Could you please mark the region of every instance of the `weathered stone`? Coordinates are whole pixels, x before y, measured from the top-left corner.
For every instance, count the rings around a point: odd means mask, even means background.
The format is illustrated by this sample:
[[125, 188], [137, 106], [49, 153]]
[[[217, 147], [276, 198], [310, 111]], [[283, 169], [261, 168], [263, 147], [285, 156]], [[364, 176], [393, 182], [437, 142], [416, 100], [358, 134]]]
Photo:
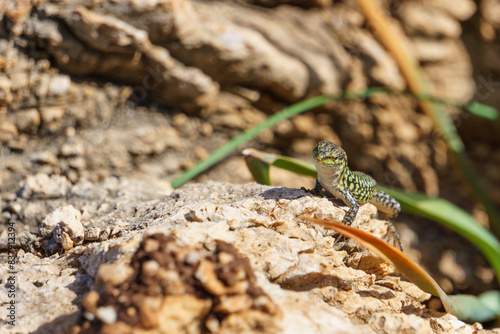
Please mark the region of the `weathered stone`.
[[50, 83], [48, 87], [48, 95], [51, 96], [60, 96], [65, 94], [68, 90], [70, 86], [71, 82], [70, 77], [66, 75], [56, 75], [51, 77]]
[[104, 323], [107, 324], [112, 324], [116, 322], [117, 318], [117, 313], [113, 306], [103, 306], [98, 308], [96, 313], [96, 317]]
[[32, 155], [31, 159], [35, 162], [42, 164], [57, 165], [59, 161], [56, 155], [49, 151], [45, 151], [41, 152], [38, 152]]
[[399, 9], [399, 12], [403, 19], [410, 29], [423, 33], [428, 36], [438, 37], [443, 36], [455, 38], [460, 35], [462, 31], [461, 28], [460, 23], [451, 17], [446, 13], [429, 7], [423, 6], [414, 2], [410, 1], [403, 3]]
[[195, 321], [201, 319], [209, 312], [212, 303], [208, 300], [202, 300], [190, 295], [179, 295], [177, 296], [170, 296], [164, 299], [162, 306], [158, 315], [159, 324], [158, 329], [162, 332], [172, 331], [173, 332], [179, 332], [183, 329], [189, 333], [196, 333], [197, 322]]
[[8, 121], [4, 119], [3, 120], [0, 114], [0, 142], [5, 142], [14, 139], [18, 137], [18, 132], [17, 128], [14, 123]]
[[84, 239], [84, 228], [80, 221], [81, 219], [81, 213], [70, 205], [58, 208], [49, 214], [43, 221], [39, 231], [42, 236], [48, 236], [52, 234], [53, 239], [58, 243], [66, 242], [66, 245], [69, 245], [68, 238], [73, 241], [75, 245], [81, 244]]
[[51, 198], [64, 197], [69, 191], [71, 187], [71, 183], [69, 182], [65, 176], [55, 175], [49, 176], [46, 174], [40, 173], [33, 176], [28, 176], [25, 180], [21, 182], [21, 186], [19, 192], [22, 198]]
[[12, 117], [13, 118], [13, 122], [16, 126], [19, 131], [22, 132], [35, 133], [38, 129], [41, 122], [40, 112], [35, 108], [28, 108], [30, 109], [19, 110], [14, 113]]
[[55, 131], [60, 130], [62, 124], [62, 120], [65, 114], [65, 109], [61, 107], [46, 107], [40, 108], [40, 113], [42, 122], [42, 126], [46, 128], [51, 131]]
[[98, 240], [101, 233], [101, 229], [99, 228], [93, 227], [85, 230], [85, 240], [92, 241]]
[[[320, 334], [330, 332], [332, 328], [342, 328], [347, 333], [370, 333], [381, 330], [390, 332], [409, 331], [414, 326], [424, 333], [433, 328], [456, 328], [456, 324], [430, 315], [423, 316], [424, 304], [430, 296], [410, 283], [390, 275], [377, 280], [372, 273], [388, 274], [386, 263], [375, 261], [367, 252], [357, 256], [354, 246], [351, 263], [356, 269], [345, 266], [347, 251], [336, 251], [332, 246], [334, 238], [323, 228], [301, 222], [299, 217], [305, 213], [340, 221], [345, 211], [326, 198], [314, 197], [297, 189], [275, 188], [253, 184], [235, 185], [208, 183], [186, 186], [161, 202], [141, 200], [151, 189], [136, 190], [128, 195], [109, 198], [105, 195], [99, 198], [100, 187], [80, 185], [72, 200], [80, 198], [105, 200], [116, 209], [111, 213], [127, 226], [136, 226], [140, 222], [149, 222], [148, 230], [132, 230], [120, 237], [67, 248], [67, 254], [44, 259], [25, 253], [22, 263], [27, 263], [22, 275], [32, 275], [28, 281], [41, 285], [27, 288], [33, 306], [45, 299], [43, 291], [55, 288], [50, 284], [58, 284], [59, 292], [53, 302], [65, 307], [55, 307], [49, 312], [51, 319], [76, 311], [75, 298], [81, 298], [86, 312], [84, 318], [67, 316], [62, 323], [86, 327], [97, 321], [110, 330], [121, 325], [117, 320], [118, 310], [125, 306], [127, 316], [135, 318], [142, 327], [132, 327], [125, 330], [179, 328], [195, 332], [203, 325], [221, 332], [241, 332], [262, 328], [274, 332], [306, 331], [314, 326]], [[368, 204], [361, 207], [353, 226], [381, 236], [386, 233], [386, 223], [369, 217], [376, 211], [374, 207]], [[78, 221], [78, 210], [68, 207], [56, 210], [45, 219], [40, 230], [42, 236], [57, 226], [67, 226], [60, 221], [65, 217]], [[27, 314], [19, 317], [20, 325], [33, 331], [46, 321], [45, 317], [28, 318]], [[91, 217], [95, 226], [105, 230], [110, 216], [107, 210], [96, 210]], [[186, 214], [194, 210], [200, 212], [197, 223], [189, 223]], [[100, 305], [101, 294], [117, 293], [118, 297]], [[351, 319], [364, 319], [370, 327], [353, 324]], [[47, 282], [48, 271], [55, 277], [65, 277], [60, 281]], [[109, 179], [105, 189], [113, 189], [120, 184]], [[88, 288], [95, 290], [83, 298], [84, 292], [75, 297], [75, 291], [83, 291]], [[147, 289], [155, 297], [145, 297], [141, 289]], [[78, 256], [79, 265], [67, 260]], [[48, 328], [57, 328], [58, 323], [51, 323]], [[225, 315], [218, 320], [212, 314]], [[68, 229], [60, 234], [71, 236]], [[77, 272], [85, 273], [85, 280]], [[66, 210], [73, 215], [62, 215]]]
[[59, 238], [58, 237], [59, 244], [60, 242], [64, 250], [68, 250], [72, 248], [73, 248], [74, 243], [70, 237], [69, 234], [64, 231], [62, 231]]
[[134, 272], [134, 269], [122, 262], [117, 263], [109, 264], [102, 264], [99, 268], [97, 278], [97, 282], [101, 284], [109, 284], [115, 286], [121, 284], [131, 277]]
[[82, 141], [78, 141], [74, 140], [76, 141], [71, 141], [62, 145], [60, 151], [60, 155], [65, 157], [74, 156], [83, 156], [85, 153], [85, 146]]
[[0, 107], [9, 105], [12, 101], [12, 91], [11, 93], [12, 84], [10, 80], [4, 74], [0, 74]]

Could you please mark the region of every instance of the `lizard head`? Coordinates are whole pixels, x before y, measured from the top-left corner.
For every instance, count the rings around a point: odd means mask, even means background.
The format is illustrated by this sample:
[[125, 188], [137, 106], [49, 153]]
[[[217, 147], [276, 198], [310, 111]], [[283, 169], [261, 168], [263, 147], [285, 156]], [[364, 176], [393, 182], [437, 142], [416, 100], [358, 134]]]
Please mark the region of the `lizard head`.
[[333, 169], [341, 171], [347, 166], [347, 156], [344, 150], [339, 146], [333, 143], [326, 141], [322, 141], [317, 144], [313, 150], [313, 160], [317, 168], [319, 167]]

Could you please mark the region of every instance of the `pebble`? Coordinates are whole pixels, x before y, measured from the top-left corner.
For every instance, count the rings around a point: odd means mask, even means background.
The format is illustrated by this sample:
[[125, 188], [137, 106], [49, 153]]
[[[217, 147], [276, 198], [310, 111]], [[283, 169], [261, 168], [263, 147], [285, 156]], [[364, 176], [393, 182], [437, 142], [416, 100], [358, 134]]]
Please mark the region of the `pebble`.
[[82, 300], [82, 304], [85, 310], [94, 313], [98, 312], [97, 311], [97, 304], [99, 300], [100, 296], [99, 295], [95, 290], [91, 290], [84, 296]]
[[110, 236], [111, 228], [108, 227], [108, 228], [103, 229], [99, 237], [99, 241], [104, 241], [108, 240], [109, 236]]
[[41, 151], [43, 152], [38, 152], [32, 155], [31, 158], [32, 161], [38, 163], [42, 164], [57, 165], [59, 161], [56, 155], [49, 151]]
[[8, 141], [7, 146], [13, 151], [19, 152], [23, 152], [27, 149], [28, 141], [28, 137], [23, 134], [18, 137], [12, 139]]
[[144, 274], [150, 276], [155, 276], [157, 273], [160, 267], [159, 263], [157, 261], [153, 260], [150, 260], [143, 263], [142, 268]]
[[[6, 120], [0, 119], [0, 142], [4, 142], [17, 138], [19, 134], [17, 128], [14, 123], [10, 122]], [[0, 98], [1, 100], [1, 95]]]
[[53, 238], [56, 242], [61, 244], [65, 241], [68, 246], [67, 238], [62, 233], [66, 233], [76, 246], [77, 245], [83, 243], [84, 237], [84, 228], [81, 222], [81, 212], [77, 210], [71, 205], [59, 207], [48, 215], [43, 221], [39, 231], [42, 236], [49, 236], [52, 232]]
[[134, 269], [128, 265], [122, 262], [115, 263], [105, 263], [100, 265], [97, 276], [97, 282], [104, 284], [109, 284], [115, 286], [121, 284], [131, 277], [134, 273]]
[[74, 244], [72, 240], [69, 235], [65, 232], [63, 231], [61, 234], [61, 244], [63, 248], [63, 249], [68, 250], [72, 248], [73, 248]]
[[11, 104], [13, 96], [12, 95], [11, 89], [12, 85], [11, 81], [6, 75], [0, 74], [0, 106], [5, 106]]
[[71, 168], [78, 170], [84, 170], [86, 167], [86, 160], [82, 157], [75, 157], [73, 158], [72, 158], [68, 161]]
[[428, 36], [439, 37], [443, 36], [453, 38], [458, 38], [462, 31], [460, 23], [446, 13], [438, 11], [430, 7], [421, 5], [421, 4], [414, 2], [406, 2], [400, 6], [399, 12], [402, 18], [402, 19], [409, 28]]
[[92, 241], [98, 240], [101, 233], [101, 228], [95, 227], [91, 227], [93, 228], [88, 228], [85, 232], [85, 240]]
[[47, 128], [50, 131], [55, 131], [59, 130], [62, 122], [61, 122], [65, 114], [65, 110], [63, 107], [55, 106], [45, 107], [40, 109], [41, 118], [43, 127]]
[[113, 306], [105, 306], [98, 308], [98, 309], [96, 313], [96, 317], [106, 324], [112, 324], [116, 322], [117, 318], [117, 313]]
[[65, 112], [63, 108], [61, 107], [56, 106], [52, 106], [50, 107], [45, 107], [40, 109], [41, 117], [43, 122], [48, 124], [56, 122], [60, 120], [64, 117]]
[[37, 130], [41, 122], [41, 117], [39, 111], [35, 108], [28, 108], [30, 109], [18, 110], [12, 114], [12, 120], [15, 125], [19, 131], [29, 133], [35, 133]]
[[85, 154], [85, 147], [83, 143], [79, 141], [74, 141], [67, 143], [63, 144], [60, 150], [60, 155], [64, 157], [77, 156], [81, 156]]
[[48, 95], [51, 96], [60, 96], [65, 94], [68, 90], [71, 84], [71, 81], [68, 75], [54, 75], [51, 79], [48, 89]]
[[221, 296], [219, 300], [219, 304], [216, 306], [215, 311], [218, 312], [229, 314], [243, 311], [251, 308], [253, 302], [250, 296], [246, 294], [241, 294], [239, 295], [229, 296], [225, 295]]
[[50, 81], [50, 77], [49, 75], [44, 73], [40, 73], [37, 79], [38, 79], [34, 88], [34, 93], [40, 98], [46, 98], [48, 94], [49, 85]]

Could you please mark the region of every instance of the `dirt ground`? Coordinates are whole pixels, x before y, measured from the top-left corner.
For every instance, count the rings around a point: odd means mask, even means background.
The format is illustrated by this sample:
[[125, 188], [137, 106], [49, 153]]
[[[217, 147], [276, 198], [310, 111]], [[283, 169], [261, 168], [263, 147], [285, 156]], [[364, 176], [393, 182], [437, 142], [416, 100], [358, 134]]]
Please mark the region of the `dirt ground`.
[[[239, 133], [252, 127], [283, 107], [320, 94], [336, 94], [346, 90], [359, 91], [375, 85], [402, 91], [407, 85], [394, 60], [382, 46], [353, 1], [306, 0], [288, 1], [196, 1], [164, 0], [155, 2], [127, 1], [16, 1], [0, 4], [0, 223], [15, 223], [18, 234], [27, 231], [37, 233], [45, 217], [64, 202], [60, 197], [66, 188], [86, 182], [95, 186], [113, 177], [160, 184], [166, 184]], [[250, 147], [309, 160], [313, 146], [320, 140], [334, 141], [347, 151], [350, 168], [371, 174], [379, 183], [410, 191], [418, 191], [445, 198], [472, 214], [483, 226], [488, 224], [484, 211], [473, 199], [455, 169], [444, 143], [413, 98], [391, 95], [335, 102], [281, 123], [240, 148]], [[422, 1], [382, 1], [383, 7], [404, 34], [411, 53], [417, 58], [437, 97], [463, 104], [473, 100], [500, 108], [500, 71], [499, 62], [500, 2], [492, 0]], [[407, 255], [419, 262], [434, 276], [446, 292], [475, 294], [498, 287], [493, 273], [480, 253], [464, 239], [430, 221], [402, 213], [395, 223], [400, 232]], [[449, 108], [469, 155], [490, 197], [500, 206], [500, 124]], [[205, 182], [209, 180], [242, 184], [252, 181], [239, 150], [192, 182]], [[276, 170], [271, 173], [276, 185], [294, 188], [311, 188], [315, 181]], [[49, 176], [54, 189], [43, 189], [44, 206], [33, 203], [38, 194], [22, 192], [41, 180], [33, 177], [41, 172]]]

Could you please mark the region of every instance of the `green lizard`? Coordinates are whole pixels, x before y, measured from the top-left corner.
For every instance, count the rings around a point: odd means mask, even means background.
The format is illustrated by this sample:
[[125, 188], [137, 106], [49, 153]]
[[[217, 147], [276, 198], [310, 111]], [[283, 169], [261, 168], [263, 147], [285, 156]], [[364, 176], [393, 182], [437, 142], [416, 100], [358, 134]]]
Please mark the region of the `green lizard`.
[[396, 200], [386, 193], [378, 189], [376, 181], [370, 176], [358, 171], [351, 171], [348, 167], [347, 155], [343, 149], [337, 145], [333, 143], [325, 141], [320, 141], [313, 150], [313, 160], [317, 170], [317, 178], [316, 185], [312, 192], [320, 194], [322, 187], [335, 197], [343, 200], [345, 204], [350, 207], [344, 218], [342, 224], [351, 225], [355, 218], [359, 208], [359, 204], [368, 202], [374, 204], [378, 210], [386, 214], [390, 230], [400, 249], [403, 250], [399, 234], [392, 222], [401, 211], [400, 205]]

